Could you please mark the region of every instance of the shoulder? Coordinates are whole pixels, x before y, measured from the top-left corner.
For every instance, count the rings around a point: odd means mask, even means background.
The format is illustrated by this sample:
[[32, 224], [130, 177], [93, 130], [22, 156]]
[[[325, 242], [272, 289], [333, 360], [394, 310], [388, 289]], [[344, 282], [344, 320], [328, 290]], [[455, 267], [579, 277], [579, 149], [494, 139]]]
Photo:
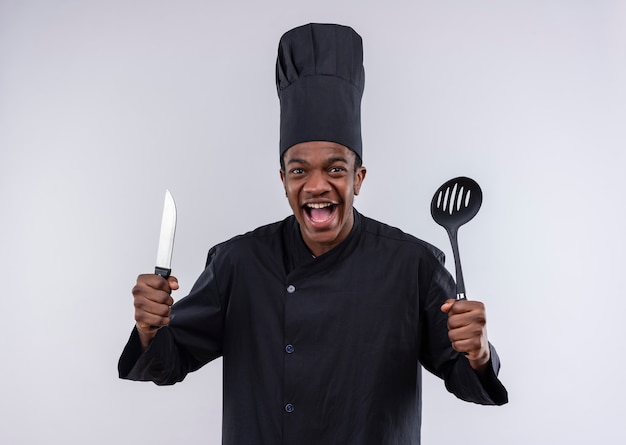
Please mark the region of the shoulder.
[[271, 255], [272, 250], [281, 249], [283, 234], [288, 228], [293, 226], [295, 217], [289, 216], [283, 220], [265, 225], [259, 227], [246, 233], [235, 236], [212, 247], [209, 251], [207, 261], [207, 265], [215, 256], [226, 257], [236, 257], [243, 254], [248, 255], [253, 255], [261, 249], [265, 255]]
[[377, 242], [400, 248], [404, 247], [423, 257], [431, 258], [442, 264], [445, 260], [444, 253], [439, 249], [433, 245], [425, 241], [407, 233], [398, 228], [375, 220], [360, 214], [362, 227], [362, 232], [365, 238], [371, 241], [376, 240]]

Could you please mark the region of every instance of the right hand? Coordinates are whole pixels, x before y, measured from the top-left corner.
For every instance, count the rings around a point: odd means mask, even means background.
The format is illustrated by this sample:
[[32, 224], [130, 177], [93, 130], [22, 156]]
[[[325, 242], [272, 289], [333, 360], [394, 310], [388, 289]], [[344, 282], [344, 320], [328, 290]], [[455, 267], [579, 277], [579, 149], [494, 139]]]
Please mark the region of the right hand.
[[160, 276], [155, 274], [144, 274], [138, 276], [136, 284], [132, 290], [134, 301], [136, 326], [140, 336], [143, 348], [147, 348], [148, 344], [156, 334], [159, 327], [166, 326], [170, 323], [170, 309], [174, 302], [170, 292], [179, 288], [177, 277], [170, 276], [167, 280]]

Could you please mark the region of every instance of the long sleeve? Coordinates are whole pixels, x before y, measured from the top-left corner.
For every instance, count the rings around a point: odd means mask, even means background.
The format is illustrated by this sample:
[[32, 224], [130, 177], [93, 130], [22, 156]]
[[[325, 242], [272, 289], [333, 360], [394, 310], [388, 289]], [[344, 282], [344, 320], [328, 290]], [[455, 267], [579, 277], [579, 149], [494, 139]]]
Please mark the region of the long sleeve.
[[438, 259], [440, 263], [432, 270], [429, 287], [424, 300], [424, 311], [422, 317], [422, 351], [421, 358], [423, 366], [431, 372], [444, 380], [447, 390], [462, 400], [484, 405], [501, 405], [508, 402], [508, 395], [506, 389], [497, 377], [500, 369], [500, 359], [493, 345], [489, 344], [490, 352], [490, 360], [488, 368], [483, 375], [479, 376], [471, 367], [465, 356], [453, 350], [448, 338], [447, 323], [447, 315], [440, 311], [440, 307], [443, 302], [454, 295], [454, 281], [443, 265], [444, 259], [442, 253]]
[[172, 307], [171, 322], [169, 326], [161, 328], [147, 349], [142, 353], [138, 333], [134, 328], [119, 360], [118, 368], [119, 378], [142, 381], [152, 381], [158, 385], [170, 385], [183, 380], [188, 373], [196, 370], [210, 361], [222, 355], [222, 347], [225, 311], [225, 303], [220, 297], [215, 277], [213, 258], [214, 251], [212, 248], [205, 270], [196, 282], [189, 295], [179, 301]]
[[421, 364], [444, 381], [448, 389], [462, 399], [483, 404], [506, 403], [506, 391], [498, 380], [499, 358], [492, 348], [490, 372], [478, 377], [465, 357], [452, 349], [447, 333], [447, 315], [439, 310], [444, 301], [454, 295], [454, 281], [443, 265], [441, 253], [420, 240], [357, 214], [352, 234], [339, 246], [314, 260], [305, 250], [293, 216], [280, 223], [266, 226], [217, 246], [209, 256], [208, 265], [189, 295], [173, 306], [171, 326], [161, 329], [148, 349], [142, 353], [137, 332], [133, 332], [119, 362], [121, 378], [153, 381], [160, 385], [173, 384], [215, 357], [223, 356], [223, 443], [350, 444], [419, 444], [421, 419]]
[[490, 361], [484, 374], [480, 376], [471, 368], [468, 360], [460, 353], [456, 360], [444, 366], [441, 372], [445, 382], [446, 388], [457, 397], [462, 400], [476, 403], [484, 405], [502, 405], [508, 403], [508, 392], [498, 378], [498, 374], [500, 366], [500, 360], [494, 347], [490, 343]]
[[152, 381], [158, 385], [170, 385], [183, 380], [188, 372], [188, 368], [181, 357], [170, 331], [166, 328], [160, 329], [148, 348], [142, 354], [138, 331], [134, 328], [119, 360], [118, 366], [119, 378], [138, 381]]

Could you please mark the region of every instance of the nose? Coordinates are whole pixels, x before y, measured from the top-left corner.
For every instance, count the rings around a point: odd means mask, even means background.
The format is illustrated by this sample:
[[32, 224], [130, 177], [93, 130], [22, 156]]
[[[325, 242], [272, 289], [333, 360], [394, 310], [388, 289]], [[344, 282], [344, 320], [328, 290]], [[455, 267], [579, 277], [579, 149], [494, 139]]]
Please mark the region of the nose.
[[313, 171], [308, 174], [307, 180], [303, 188], [304, 192], [313, 196], [319, 196], [331, 190], [330, 185], [325, 176], [323, 172], [317, 171]]

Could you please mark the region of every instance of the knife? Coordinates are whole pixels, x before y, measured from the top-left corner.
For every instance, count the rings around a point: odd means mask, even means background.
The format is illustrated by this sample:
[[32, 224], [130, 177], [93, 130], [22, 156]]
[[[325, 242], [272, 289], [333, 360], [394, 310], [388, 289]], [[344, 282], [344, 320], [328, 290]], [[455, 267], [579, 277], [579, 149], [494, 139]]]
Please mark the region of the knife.
[[176, 208], [174, 200], [169, 190], [166, 190], [162, 218], [157, 256], [156, 262], [155, 273], [167, 279], [171, 272], [171, 262], [176, 226]]

